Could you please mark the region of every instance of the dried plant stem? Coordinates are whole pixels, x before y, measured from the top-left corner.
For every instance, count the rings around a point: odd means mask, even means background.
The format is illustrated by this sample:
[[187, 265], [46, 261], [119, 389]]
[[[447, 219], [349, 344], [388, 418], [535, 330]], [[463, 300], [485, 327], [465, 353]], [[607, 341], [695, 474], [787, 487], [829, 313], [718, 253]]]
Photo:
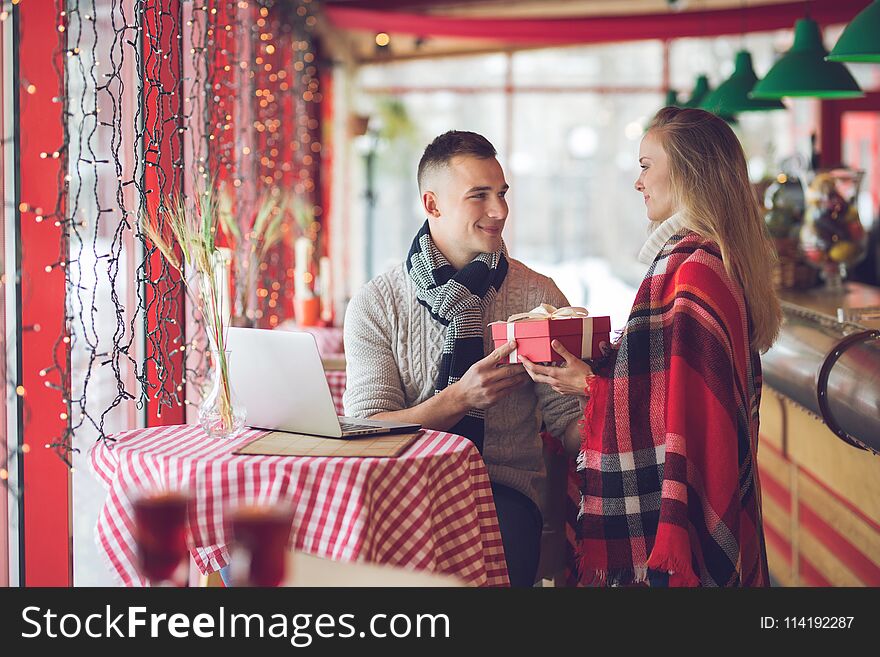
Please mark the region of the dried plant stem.
[[234, 422], [226, 352], [226, 338], [222, 304], [218, 293], [215, 274], [213, 270], [210, 274], [200, 273], [200, 295], [205, 313], [206, 328], [212, 349], [213, 364], [215, 368], [219, 368], [220, 379], [219, 408], [222, 423], [225, 430], [230, 430]]
[[[216, 191], [212, 185], [208, 191], [197, 194], [191, 204], [182, 195], [163, 199], [155, 218], [143, 215], [140, 222], [143, 233], [160, 252], [171, 266], [177, 269], [186, 286], [190, 285], [185, 269], [191, 266], [197, 273], [198, 279], [199, 305], [205, 320], [206, 330], [212, 349], [216, 354], [214, 367], [219, 369], [220, 382], [219, 403], [221, 419], [224, 429], [230, 430], [234, 424], [226, 354], [225, 316], [218, 287], [216, 261], [218, 252], [215, 242], [217, 226], [222, 213], [217, 201]], [[171, 234], [169, 239], [163, 233], [162, 226], [166, 227]], [[183, 261], [176, 255], [175, 244], [183, 255]], [[160, 220], [160, 213], [165, 221]]]

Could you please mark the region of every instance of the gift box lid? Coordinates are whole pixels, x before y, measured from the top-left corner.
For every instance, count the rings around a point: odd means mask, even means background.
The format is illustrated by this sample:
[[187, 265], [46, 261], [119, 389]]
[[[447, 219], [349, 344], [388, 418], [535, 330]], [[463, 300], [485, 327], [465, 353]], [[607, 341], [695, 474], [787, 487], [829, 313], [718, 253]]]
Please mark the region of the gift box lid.
[[[551, 337], [574, 335], [581, 335], [584, 321], [590, 321], [594, 335], [610, 333], [610, 316], [595, 316], [586, 318], [536, 319], [514, 322], [514, 335], [517, 339], [524, 338]], [[490, 323], [493, 339], [498, 341], [507, 340], [507, 329], [508, 323], [503, 321]]]

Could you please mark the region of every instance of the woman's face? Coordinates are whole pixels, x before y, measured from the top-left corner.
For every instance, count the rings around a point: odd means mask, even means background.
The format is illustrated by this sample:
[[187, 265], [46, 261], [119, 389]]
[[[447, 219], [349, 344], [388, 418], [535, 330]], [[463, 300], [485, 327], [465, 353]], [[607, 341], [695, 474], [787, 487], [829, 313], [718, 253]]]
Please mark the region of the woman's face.
[[673, 202], [667, 156], [661, 145], [659, 140], [650, 130], [644, 137], [641, 143], [639, 153], [639, 161], [641, 173], [635, 183], [635, 189], [643, 195], [649, 220], [656, 222], [662, 222], [669, 218], [675, 211]]

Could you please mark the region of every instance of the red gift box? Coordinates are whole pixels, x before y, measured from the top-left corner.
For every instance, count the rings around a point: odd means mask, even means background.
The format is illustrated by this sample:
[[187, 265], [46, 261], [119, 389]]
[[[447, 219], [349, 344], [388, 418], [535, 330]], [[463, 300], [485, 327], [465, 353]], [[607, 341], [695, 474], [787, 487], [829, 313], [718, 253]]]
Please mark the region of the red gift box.
[[517, 349], [509, 355], [508, 363], [517, 363], [520, 355], [524, 356], [533, 362], [546, 362], [561, 363], [565, 360], [550, 347], [552, 340], [559, 340], [568, 351], [582, 359], [592, 359], [601, 356], [600, 343], [610, 341], [610, 316], [586, 316], [552, 318], [548, 317], [544, 319], [533, 317], [511, 322], [496, 322], [489, 324], [495, 348], [499, 348], [512, 339], [517, 340]]

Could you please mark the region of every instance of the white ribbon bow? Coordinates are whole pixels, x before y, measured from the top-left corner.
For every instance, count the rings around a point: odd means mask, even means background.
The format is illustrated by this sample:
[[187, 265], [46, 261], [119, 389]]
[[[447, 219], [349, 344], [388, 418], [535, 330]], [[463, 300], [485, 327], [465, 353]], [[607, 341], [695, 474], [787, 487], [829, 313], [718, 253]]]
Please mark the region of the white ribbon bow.
[[[567, 319], [579, 318], [583, 320], [581, 347], [581, 355], [590, 353], [592, 346], [592, 322], [588, 320], [589, 316], [586, 308], [569, 306], [560, 308], [556, 308], [549, 304], [544, 303], [529, 312], [512, 315], [507, 319], [507, 340], [515, 340], [514, 323], [521, 321]], [[518, 349], [514, 349], [508, 358], [508, 363], [518, 363]]]
[[549, 304], [543, 303], [531, 311], [512, 315], [507, 319], [507, 323], [520, 321], [575, 318], [586, 318], [589, 314], [586, 308], [569, 306], [557, 308]]

